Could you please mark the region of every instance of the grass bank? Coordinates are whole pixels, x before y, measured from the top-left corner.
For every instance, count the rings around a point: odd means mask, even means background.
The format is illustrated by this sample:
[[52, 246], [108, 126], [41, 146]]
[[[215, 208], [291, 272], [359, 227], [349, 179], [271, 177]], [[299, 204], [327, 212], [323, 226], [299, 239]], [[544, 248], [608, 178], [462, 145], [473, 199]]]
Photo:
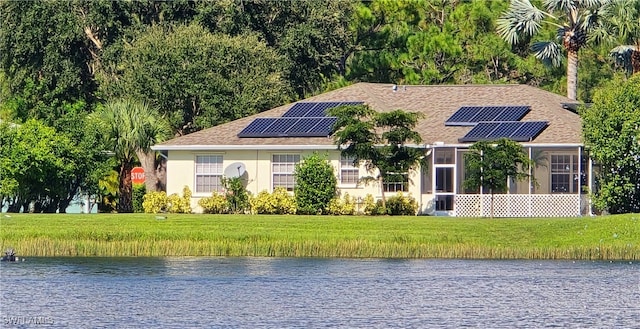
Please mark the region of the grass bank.
[[3, 214], [0, 219], [0, 246], [3, 250], [12, 246], [20, 256], [254, 256], [281, 257], [363, 257], [386, 258], [463, 258], [486, 259], [559, 259], [640, 260], [640, 214], [588, 218], [516, 219], [481, 219], [430, 217], [374, 217], [198, 215], [168, 215], [166, 219], [157, 220], [154, 214], [11, 214], [9, 218]]

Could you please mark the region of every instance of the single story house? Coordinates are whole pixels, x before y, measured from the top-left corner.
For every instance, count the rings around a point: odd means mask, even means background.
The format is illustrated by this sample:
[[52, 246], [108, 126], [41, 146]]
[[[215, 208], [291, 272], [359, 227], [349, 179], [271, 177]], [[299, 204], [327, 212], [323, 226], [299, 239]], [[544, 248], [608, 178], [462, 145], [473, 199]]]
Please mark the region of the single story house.
[[[577, 103], [568, 98], [527, 85], [464, 85], [400, 86], [390, 84], [358, 83], [346, 87], [157, 144], [152, 149], [167, 153], [167, 194], [180, 193], [185, 185], [193, 192], [192, 206], [198, 211], [197, 201], [222, 188], [220, 177], [242, 175], [248, 191], [255, 195], [263, 190], [271, 191], [278, 186], [292, 191], [295, 185], [294, 165], [314, 152], [326, 153], [336, 172], [340, 192], [361, 200], [368, 194], [380, 199], [380, 186], [358, 184], [359, 178], [370, 175], [364, 168], [354, 167], [350, 159], [342, 157], [331, 136], [327, 136], [335, 119], [325, 115], [324, 109], [341, 104], [365, 103], [377, 111], [403, 110], [424, 113], [415, 130], [421, 134], [424, 144], [414, 146], [424, 150], [427, 165], [415, 172], [408, 173], [405, 181], [384, 183], [387, 194], [401, 191], [419, 202], [419, 214], [487, 217], [491, 207], [495, 217], [578, 216], [588, 214], [590, 209], [586, 191], [591, 189], [591, 163], [582, 145], [580, 116], [571, 110]], [[475, 141], [507, 137], [519, 142], [536, 164], [531, 173], [536, 182], [510, 181], [507, 190], [493, 196], [493, 203], [485, 191], [464, 191], [464, 154]]]

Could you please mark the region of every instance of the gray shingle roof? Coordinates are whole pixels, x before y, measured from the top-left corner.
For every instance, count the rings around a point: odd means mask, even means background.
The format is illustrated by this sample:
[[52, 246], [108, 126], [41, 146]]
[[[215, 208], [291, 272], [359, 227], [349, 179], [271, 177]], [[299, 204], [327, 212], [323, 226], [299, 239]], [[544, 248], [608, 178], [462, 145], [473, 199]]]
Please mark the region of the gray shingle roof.
[[[526, 121], [548, 121], [549, 125], [533, 142], [537, 144], [581, 144], [581, 123], [579, 115], [563, 108], [562, 103], [576, 103], [568, 98], [527, 85], [445, 85], [423, 86], [398, 86], [395, 92], [392, 84], [358, 83], [353, 85], [305, 99], [306, 102], [329, 101], [363, 101], [376, 111], [388, 111], [398, 109], [415, 112], [420, 112], [424, 114], [416, 129], [421, 135], [425, 144], [440, 142], [447, 144], [459, 144], [458, 139], [466, 134], [473, 127], [445, 126], [444, 122], [462, 106], [517, 105], [528, 105], [532, 110], [521, 120]], [[157, 150], [182, 148], [187, 149], [196, 147], [203, 148], [210, 146], [245, 146], [249, 148], [253, 145], [263, 148], [270, 145], [311, 146], [333, 145], [333, 138], [317, 137], [240, 138], [236, 135], [257, 117], [279, 117], [294, 104], [288, 104], [264, 112], [173, 139], [153, 146]]]

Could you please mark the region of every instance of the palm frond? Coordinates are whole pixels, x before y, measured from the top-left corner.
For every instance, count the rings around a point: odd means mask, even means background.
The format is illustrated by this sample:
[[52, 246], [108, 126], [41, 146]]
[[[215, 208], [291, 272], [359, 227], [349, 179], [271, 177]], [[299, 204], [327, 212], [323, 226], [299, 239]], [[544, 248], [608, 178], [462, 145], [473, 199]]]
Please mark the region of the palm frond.
[[620, 52], [630, 53], [634, 51], [640, 51], [640, 45], [623, 45], [615, 47], [611, 50], [612, 54], [614, 52], [622, 53]]
[[617, 1], [618, 0], [584, 0], [580, 1], [573, 1], [576, 2], [578, 7], [581, 8], [601, 8], [605, 6], [609, 3]]
[[543, 3], [544, 7], [549, 11], [553, 12], [554, 11], [558, 11], [569, 12], [576, 9], [577, 4], [575, 3], [579, 1], [571, 0], [545, 0]]
[[531, 36], [538, 32], [541, 26], [540, 22], [544, 19], [545, 13], [531, 4], [529, 0], [514, 0], [507, 11], [497, 21], [497, 30], [501, 37], [512, 45], [518, 43], [520, 33], [521, 34]]
[[611, 44], [615, 43], [616, 38], [610, 33], [611, 29], [608, 25], [600, 25], [593, 29], [592, 29], [588, 35], [588, 42], [596, 44]]
[[128, 99], [110, 101], [91, 115], [92, 123], [94, 127], [100, 130], [103, 136], [108, 137], [107, 143], [118, 159], [125, 161], [131, 161], [135, 156], [135, 152], [138, 150], [148, 151], [151, 145], [166, 140], [170, 135], [171, 131], [168, 122], [160, 116], [158, 112], [148, 107], [146, 104]]
[[557, 43], [550, 41], [544, 42], [537, 42], [532, 45], [531, 49], [534, 53], [537, 58], [543, 61], [547, 65], [558, 67], [561, 63], [563, 58], [562, 52], [560, 47]]
[[634, 51], [640, 50], [640, 46], [626, 45], [622, 45], [614, 48], [610, 51], [609, 55], [614, 58], [616, 64], [624, 68], [626, 71], [631, 72], [633, 71], [632, 62], [631, 58]]
[[556, 39], [561, 40], [564, 38], [565, 34], [570, 28], [565, 26], [561, 26], [563, 27], [559, 27], [556, 32]]
[[603, 7], [599, 7], [591, 10], [586, 10], [579, 18], [577, 24], [579, 27], [585, 31], [590, 31], [598, 27], [602, 20], [603, 14], [604, 16], [604, 11]]

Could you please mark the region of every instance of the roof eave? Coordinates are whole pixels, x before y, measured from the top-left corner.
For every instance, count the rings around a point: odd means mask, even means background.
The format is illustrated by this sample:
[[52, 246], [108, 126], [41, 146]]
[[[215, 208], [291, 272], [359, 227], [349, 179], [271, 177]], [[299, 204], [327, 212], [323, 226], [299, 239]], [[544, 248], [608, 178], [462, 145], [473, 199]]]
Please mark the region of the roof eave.
[[214, 151], [223, 150], [290, 150], [294, 149], [301, 150], [332, 150], [338, 148], [334, 145], [155, 145], [150, 148], [155, 151], [173, 151], [177, 150], [186, 151], [197, 151], [210, 150]]
[[[285, 150], [335, 150], [338, 148], [334, 145], [155, 145], [150, 148], [155, 151], [219, 151], [242, 150], [272, 150], [276, 151]], [[548, 143], [520, 142], [525, 147], [543, 147], [556, 148], [579, 147], [584, 147], [583, 143]], [[406, 146], [418, 148], [439, 148], [446, 147], [467, 148], [473, 144], [469, 143], [443, 144], [437, 143], [432, 144], [407, 144]]]

